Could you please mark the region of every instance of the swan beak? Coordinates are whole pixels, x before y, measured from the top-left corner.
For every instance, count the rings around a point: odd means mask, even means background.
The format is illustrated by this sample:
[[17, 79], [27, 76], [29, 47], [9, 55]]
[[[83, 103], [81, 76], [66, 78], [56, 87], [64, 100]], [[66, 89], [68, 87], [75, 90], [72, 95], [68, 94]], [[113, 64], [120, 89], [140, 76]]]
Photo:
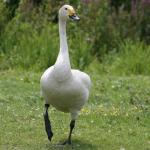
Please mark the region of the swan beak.
[[81, 19], [76, 15], [70, 15], [69, 18], [75, 21], [79, 21]]

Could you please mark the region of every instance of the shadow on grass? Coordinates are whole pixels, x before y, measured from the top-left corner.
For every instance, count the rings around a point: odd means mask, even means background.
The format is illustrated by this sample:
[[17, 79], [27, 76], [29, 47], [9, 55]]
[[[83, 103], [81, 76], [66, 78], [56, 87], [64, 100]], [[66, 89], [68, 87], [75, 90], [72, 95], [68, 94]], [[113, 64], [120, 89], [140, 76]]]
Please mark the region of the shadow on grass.
[[[54, 144], [47, 144], [46, 146], [46, 150], [73, 150], [71, 149], [78, 150], [96, 150], [96, 146], [94, 145], [93, 145], [87, 141], [82, 140], [84, 141], [78, 140], [75, 139], [75, 141], [74, 139], [72, 145], [68, 145]], [[64, 142], [59, 142], [62, 143]]]

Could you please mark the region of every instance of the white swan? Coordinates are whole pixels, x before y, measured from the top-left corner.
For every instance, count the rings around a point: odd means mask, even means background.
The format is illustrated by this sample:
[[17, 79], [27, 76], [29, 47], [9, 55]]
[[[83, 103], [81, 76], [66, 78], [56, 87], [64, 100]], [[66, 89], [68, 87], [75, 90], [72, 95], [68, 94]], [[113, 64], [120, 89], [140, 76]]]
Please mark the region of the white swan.
[[48, 109], [49, 105], [53, 106], [57, 109], [63, 112], [66, 112], [71, 113], [71, 117], [70, 130], [68, 139], [64, 142], [64, 144], [69, 143], [67, 144], [71, 144], [71, 134], [73, 129], [75, 125], [75, 121], [77, 117], [79, 112], [85, 103], [88, 99], [91, 82], [90, 77], [85, 73], [78, 70], [71, 69], [69, 56], [68, 49], [66, 33], [66, 22], [69, 17], [73, 20], [79, 20], [79, 18], [76, 14], [72, 6], [68, 5], [65, 5], [60, 8], [59, 13], [59, 26], [60, 46], [60, 50], [56, 61], [54, 65], [47, 69], [43, 74], [41, 78], [41, 86], [42, 94], [45, 100], [45, 111], [44, 115], [45, 123], [45, 128], [50, 142], [53, 135], [49, 118], [48, 117]]

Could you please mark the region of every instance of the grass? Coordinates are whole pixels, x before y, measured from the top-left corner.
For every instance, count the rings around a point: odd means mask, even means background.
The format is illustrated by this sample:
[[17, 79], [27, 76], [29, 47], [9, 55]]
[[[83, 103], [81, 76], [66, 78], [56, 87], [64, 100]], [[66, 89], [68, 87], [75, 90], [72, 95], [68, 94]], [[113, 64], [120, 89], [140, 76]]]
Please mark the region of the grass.
[[51, 144], [47, 139], [44, 129], [43, 118], [43, 100], [40, 96], [40, 92], [39, 81], [41, 73], [18, 71], [13, 71], [1, 71], [0, 74], [0, 125], [0, 150], [6, 149], [9, 150], [13, 149], [26, 150], [26, 149], [33, 150], [48, 150], [57, 149], [66, 150], [70, 149], [81, 150], [125, 150], [150, 150], [150, 118], [149, 120], [150, 112], [150, 77], [146, 76], [135, 76], [125, 77], [99, 75], [91, 72], [91, 74], [93, 85], [89, 101], [82, 110], [76, 124], [76, 127], [73, 134], [73, 145], [61, 147], [56, 144], [64, 140], [68, 134], [70, 117], [69, 114], [65, 114], [57, 111], [52, 107], [49, 111], [53, 128], [54, 135]]

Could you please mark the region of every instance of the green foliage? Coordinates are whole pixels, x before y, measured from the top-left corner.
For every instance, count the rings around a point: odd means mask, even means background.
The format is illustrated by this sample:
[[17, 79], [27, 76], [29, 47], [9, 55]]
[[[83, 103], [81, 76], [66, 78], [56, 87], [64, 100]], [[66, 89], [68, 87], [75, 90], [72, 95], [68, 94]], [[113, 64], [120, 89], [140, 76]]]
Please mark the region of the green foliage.
[[119, 73], [128, 75], [131, 74], [143, 74], [147, 75], [150, 74], [150, 66], [149, 68], [150, 60], [150, 46], [147, 46], [140, 42], [133, 42], [128, 40], [124, 42], [126, 43], [121, 44], [119, 48], [121, 49], [120, 53], [117, 55], [119, 55], [116, 59], [112, 65], [114, 72], [118, 72]]
[[15, 20], [12, 21], [7, 27], [4, 35], [5, 39], [3, 42], [4, 46], [3, 52], [6, 53], [8, 67], [13, 67], [18, 66], [16, 67], [30, 68], [35, 67], [35, 68], [39, 67], [40, 69], [45, 68], [53, 64], [56, 57], [57, 52], [58, 48], [58, 42], [56, 26], [51, 26], [51, 29], [50, 27], [45, 25], [45, 26], [39, 33], [35, 28], [34, 30], [33, 26], [26, 22], [22, 23], [19, 22]]
[[148, 2], [147, 4], [143, 5], [143, 6], [138, 13], [137, 22], [138, 22], [138, 26], [137, 30], [140, 30], [140, 36], [141, 38], [145, 43], [150, 44], [150, 28], [149, 23], [150, 17], [149, 13], [150, 15], [150, 8], [149, 10], [150, 6], [150, 3]]
[[107, 30], [107, 17], [109, 9], [108, 7], [108, 3], [105, 1], [101, 1], [99, 4], [98, 2], [86, 4], [81, 4], [81, 6], [79, 9], [79, 14], [81, 14], [81, 18], [80, 25], [81, 31], [81, 35], [83, 30], [84, 32], [84, 37], [86, 41], [90, 44], [91, 44], [91, 48], [90, 52], [94, 55], [102, 56], [106, 51], [107, 40], [109, 37], [109, 35], [106, 39], [106, 34], [103, 33]]
[[134, 42], [130, 40], [126, 40], [125, 42], [120, 44], [119, 48], [119, 52], [117, 53], [114, 51], [110, 52], [109, 54], [104, 56], [102, 61], [104, 62], [99, 67], [99, 72], [109, 74], [126, 75], [137, 74], [135, 75], [141, 74], [148, 75], [150, 74], [150, 70], [149, 66], [150, 62], [150, 46], [146, 46], [143, 42], [136, 41]]
[[73, 67], [77, 67], [81, 69], [85, 69], [85, 67], [86, 67], [90, 64], [93, 59], [93, 57], [91, 55], [91, 45], [85, 37], [86, 36], [82, 36], [80, 35], [85, 35], [87, 34], [83, 31], [79, 31], [81, 32], [77, 31], [80, 30], [79, 27], [79, 25], [74, 23], [70, 23], [69, 27], [68, 31], [69, 29], [69, 36], [68, 34], [69, 40], [69, 47], [71, 60]]
[[[0, 11], [3, 15], [0, 15], [0, 37], [1, 39], [1, 35], [5, 27], [8, 22], [8, 11], [3, 3], [0, 1]], [[1, 42], [0, 44], [2, 44]], [[4, 13], [2, 13], [2, 12], [3, 12]]]
[[[111, 1], [110, 4], [107, 0], [85, 1], [76, 1], [68, 0], [64, 1], [60, 0], [55, 1], [49, 0], [39, 1], [32, 0], [14, 1], [14, 0], [9, 3], [0, 2], [0, 14], [1, 12], [0, 19], [0, 69], [16, 68], [20, 67], [26, 69], [42, 70], [54, 64], [59, 50], [59, 41], [57, 16], [59, 7], [66, 3], [73, 4], [81, 19], [80, 23], [71, 23], [71, 21], [67, 24], [68, 29], [67, 31], [71, 62], [73, 67], [83, 69], [91, 67], [91, 62], [97, 62], [98, 64], [96, 68], [101, 72], [107, 73], [116, 72], [116, 74], [149, 74], [150, 72], [148, 67], [149, 59], [149, 30], [148, 22], [149, 14], [149, 10], [147, 5], [139, 5], [143, 3], [137, 3], [136, 7], [136, 13], [132, 15], [132, 8], [129, 0], [123, 1]], [[134, 52], [136, 48], [138, 52]], [[134, 55], [134, 59], [131, 57]]]

